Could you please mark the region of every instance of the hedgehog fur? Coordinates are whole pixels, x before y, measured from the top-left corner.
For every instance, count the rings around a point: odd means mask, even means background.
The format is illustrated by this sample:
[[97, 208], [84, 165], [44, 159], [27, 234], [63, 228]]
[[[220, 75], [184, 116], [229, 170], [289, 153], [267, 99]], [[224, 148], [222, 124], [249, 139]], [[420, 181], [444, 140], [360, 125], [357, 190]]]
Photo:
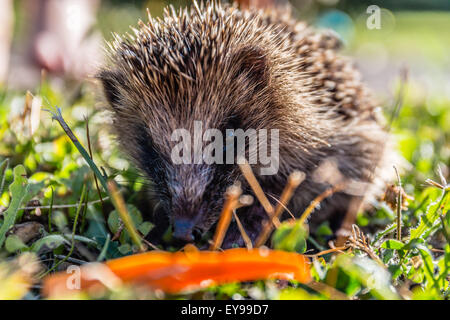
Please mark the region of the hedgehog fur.
[[[188, 241], [194, 229], [204, 234], [217, 222], [223, 203], [225, 188], [240, 180], [245, 192], [252, 193], [246, 184], [237, 165], [174, 165], [170, 160], [171, 151], [175, 144], [170, 138], [173, 131], [179, 128], [193, 130], [194, 121], [202, 120], [204, 128], [280, 129], [280, 161], [278, 174], [270, 176], [256, 176], [267, 195], [279, 197], [290, 173], [296, 170], [306, 173], [306, 179], [297, 190], [288, 208], [295, 215], [301, 214], [311, 201], [333, 184], [316, 178], [318, 168], [328, 161], [334, 163], [336, 174], [367, 186], [364, 190], [373, 195], [376, 184], [383, 181], [387, 165], [385, 146], [388, 139], [377, 104], [361, 81], [360, 76], [350, 60], [338, 54], [340, 42], [332, 32], [320, 32], [293, 18], [289, 9], [240, 10], [237, 6], [212, 2], [193, 3], [191, 7], [178, 10], [168, 7], [162, 19], [149, 17], [148, 23], [139, 22], [139, 28], [132, 28], [134, 34], [123, 36], [115, 35], [113, 42], [109, 44], [109, 62], [98, 74], [113, 120], [113, 126], [124, 153], [128, 154], [139, 169], [153, 182], [163, 210], [175, 227], [175, 236]], [[349, 208], [351, 201], [365, 196], [354, 191], [342, 190], [325, 199], [313, 214], [310, 223], [313, 228], [327, 219], [335, 231]], [[256, 238], [267, 215], [259, 202], [250, 207], [239, 209], [238, 214], [250, 238]], [[224, 247], [243, 244], [238, 228], [231, 226]]]

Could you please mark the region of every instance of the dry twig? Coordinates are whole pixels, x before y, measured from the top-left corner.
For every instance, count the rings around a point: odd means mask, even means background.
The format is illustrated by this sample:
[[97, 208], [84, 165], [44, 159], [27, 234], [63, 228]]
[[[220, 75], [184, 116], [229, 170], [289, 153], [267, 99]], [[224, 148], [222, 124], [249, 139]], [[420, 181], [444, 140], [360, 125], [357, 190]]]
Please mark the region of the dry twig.
[[352, 227], [352, 234], [347, 240], [346, 246], [347, 246], [353, 249], [357, 249], [362, 251], [366, 253], [370, 258], [376, 261], [385, 268], [385, 265], [375, 253], [369, 243], [368, 240], [364, 234], [359, 228], [357, 225], [353, 224]]
[[[238, 163], [243, 162], [239, 166], [244, 176], [255, 194], [255, 195], [262, 205], [270, 219], [273, 216], [274, 209], [265, 195], [252, 170], [249, 164], [244, 160], [237, 161]], [[276, 223], [280, 224], [278, 219], [274, 219]]]
[[210, 247], [210, 250], [216, 250], [221, 247], [225, 234], [228, 229], [230, 222], [231, 222], [232, 212], [238, 204], [239, 198], [242, 192], [241, 187], [234, 185], [229, 187], [227, 191], [225, 196], [226, 198], [225, 202], [216, 230], [213, 240], [213, 242]]
[[289, 176], [287, 184], [284, 189], [281, 196], [280, 200], [275, 210], [274, 214], [270, 217], [269, 221], [265, 222], [263, 226], [263, 229], [256, 242], [256, 246], [259, 247], [265, 244], [269, 237], [273, 229], [273, 225], [278, 226], [280, 217], [287, 205], [295, 191], [295, 190], [305, 178], [305, 174], [299, 171], [295, 171]]

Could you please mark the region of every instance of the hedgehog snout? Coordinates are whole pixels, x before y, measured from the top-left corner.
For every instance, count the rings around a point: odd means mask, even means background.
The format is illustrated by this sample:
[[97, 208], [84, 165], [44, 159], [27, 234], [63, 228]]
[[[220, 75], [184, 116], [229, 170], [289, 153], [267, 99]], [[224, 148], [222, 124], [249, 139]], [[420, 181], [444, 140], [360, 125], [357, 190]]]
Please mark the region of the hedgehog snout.
[[183, 189], [176, 193], [172, 194], [170, 206], [170, 212], [173, 231], [173, 237], [177, 240], [185, 242], [192, 242], [194, 239], [193, 233], [195, 228], [198, 228], [202, 223], [204, 213], [202, 200], [202, 194], [191, 193], [196, 188], [189, 188], [185, 186]]
[[194, 241], [193, 230], [195, 225], [192, 219], [180, 218], [176, 220], [175, 220], [173, 224], [174, 230], [173, 237], [178, 240], [180, 240], [186, 242], [190, 242]]

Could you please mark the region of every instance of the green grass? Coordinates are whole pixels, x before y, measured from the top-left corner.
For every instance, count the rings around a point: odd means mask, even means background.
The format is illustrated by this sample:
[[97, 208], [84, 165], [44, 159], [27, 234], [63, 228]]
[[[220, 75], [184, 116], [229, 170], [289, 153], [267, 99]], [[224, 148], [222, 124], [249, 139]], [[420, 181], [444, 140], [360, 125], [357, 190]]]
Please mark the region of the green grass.
[[[283, 290], [273, 281], [221, 286], [192, 294], [187, 297], [206, 297], [227, 298], [239, 295], [246, 297], [317, 299], [342, 297], [336, 292], [330, 293], [330, 287], [351, 298], [370, 299], [424, 298], [429, 299], [448, 299], [448, 277], [450, 265], [450, 246], [449, 189], [438, 175], [438, 167], [448, 176], [450, 129], [446, 124], [450, 118], [450, 101], [440, 101], [431, 107], [418, 104], [408, 96], [393, 129], [401, 153], [411, 166], [401, 177], [406, 192], [415, 198], [402, 213], [403, 236], [399, 242], [395, 234], [396, 213], [384, 202], [375, 203], [376, 210], [359, 212], [356, 224], [368, 231], [366, 244], [355, 245], [353, 251], [336, 256], [329, 254], [313, 259], [313, 272], [315, 280], [329, 289], [318, 290], [296, 283]], [[0, 259], [4, 260], [25, 253], [34, 253], [41, 261], [44, 272], [56, 270], [71, 258], [85, 261], [111, 259], [139, 251], [126, 229], [119, 238], [112, 240], [120, 225], [120, 216], [111, 204], [106, 191], [100, 186], [107, 217], [105, 221], [92, 169], [76, 147], [49, 113], [41, 111], [39, 129], [30, 137], [27, 129], [29, 118], [21, 116], [25, 101], [25, 92], [8, 92], [0, 105], [0, 182], [4, 180], [0, 203], [4, 211], [0, 221]], [[138, 209], [136, 194], [142, 190], [142, 181], [132, 167], [119, 155], [102, 123], [104, 115], [90, 106], [95, 104], [90, 89], [83, 86], [78, 100], [66, 102], [62, 94], [45, 83], [39, 96], [48, 97], [49, 103], [62, 106], [62, 114], [83, 146], [88, 145], [84, 115], [89, 114], [90, 141], [94, 152], [94, 162], [119, 183], [134, 225], [144, 236], [153, 227]], [[296, 226], [282, 225], [273, 237], [273, 247], [302, 253], [310, 249], [327, 249], [326, 238], [330, 231], [325, 223], [316, 235], [309, 236], [303, 229]], [[16, 234], [9, 229], [31, 222], [39, 224], [39, 229], [33, 238], [24, 243], [22, 233]], [[20, 209], [37, 204], [44, 207], [38, 211]], [[134, 292], [124, 288], [127, 297], [134, 297]], [[426, 182], [427, 178], [435, 181], [434, 186]], [[28, 295], [38, 295], [37, 290]], [[7, 268], [4, 261], [0, 268]], [[356, 233], [355, 241], [361, 240]], [[0, 283], [5, 280], [0, 275]], [[109, 298], [117, 297], [110, 293]]]

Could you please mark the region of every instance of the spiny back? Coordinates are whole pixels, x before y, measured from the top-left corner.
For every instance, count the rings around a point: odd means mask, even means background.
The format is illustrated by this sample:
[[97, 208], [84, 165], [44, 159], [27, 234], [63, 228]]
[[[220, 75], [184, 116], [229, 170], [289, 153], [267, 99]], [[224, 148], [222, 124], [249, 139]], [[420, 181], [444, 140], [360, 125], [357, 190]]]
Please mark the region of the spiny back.
[[293, 148], [312, 154], [318, 150], [331, 145], [335, 138], [339, 139], [339, 131], [352, 129], [345, 126], [350, 121], [356, 121], [362, 125], [376, 123], [375, 104], [360, 81], [359, 75], [348, 60], [338, 55], [339, 42], [335, 36], [328, 32], [318, 32], [310, 28], [304, 23], [295, 21], [288, 10], [238, 10], [235, 6], [223, 5], [214, 1], [198, 4], [194, 1], [190, 9], [166, 9], [163, 19], [149, 17], [148, 23], [139, 22], [140, 29], [132, 28], [135, 35], [117, 36], [110, 46], [111, 64], [100, 73], [107, 97], [114, 111], [119, 137], [125, 142], [133, 139], [127, 137], [130, 125], [141, 124], [157, 145], [168, 153], [173, 145], [167, 141], [172, 131], [181, 127], [192, 129], [193, 120], [202, 120], [207, 127], [222, 128], [237, 118], [239, 126], [245, 128], [280, 128], [280, 136], [287, 153]]

